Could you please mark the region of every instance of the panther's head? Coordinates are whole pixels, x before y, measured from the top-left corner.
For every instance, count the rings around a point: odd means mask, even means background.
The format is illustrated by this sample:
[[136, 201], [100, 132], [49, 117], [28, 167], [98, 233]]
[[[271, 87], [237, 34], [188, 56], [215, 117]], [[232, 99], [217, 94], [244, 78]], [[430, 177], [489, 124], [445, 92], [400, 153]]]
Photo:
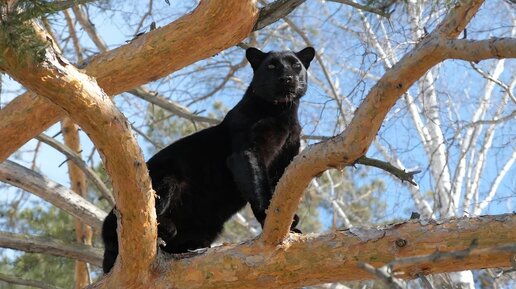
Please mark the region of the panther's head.
[[306, 93], [307, 87], [307, 70], [315, 55], [315, 51], [313, 47], [308, 47], [298, 52], [285, 51], [281, 52], [271, 52], [265, 53], [255, 48], [248, 48], [246, 51], [246, 57], [252, 66], [254, 73], [253, 79], [251, 83], [251, 88], [254, 94], [266, 101], [276, 104], [284, 103], [288, 103], [301, 97]]

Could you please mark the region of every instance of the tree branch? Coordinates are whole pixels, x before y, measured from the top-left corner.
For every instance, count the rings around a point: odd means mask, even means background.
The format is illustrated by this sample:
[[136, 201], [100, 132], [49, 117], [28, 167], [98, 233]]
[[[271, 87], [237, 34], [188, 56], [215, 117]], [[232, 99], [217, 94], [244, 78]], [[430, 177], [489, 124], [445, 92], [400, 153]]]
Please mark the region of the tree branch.
[[67, 158], [73, 162], [83, 171], [90, 181], [94, 184], [105, 199], [114, 207], [114, 199], [111, 192], [100, 178], [82, 159], [77, 153], [72, 150], [67, 146], [48, 136], [44, 134], [40, 134], [34, 138], [52, 147], [58, 151], [64, 154]]
[[[113, 286], [122, 287], [133, 283], [136, 287], [144, 281], [136, 272], [145, 272], [156, 255], [156, 245], [157, 229], [154, 202], [155, 193], [152, 189], [150, 180], [143, 156], [124, 115], [119, 111], [111, 100], [90, 77], [80, 72], [65, 59], [51, 48], [45, 49], [45, 58], [40, 64], [34, 59], [19, 59], [14, 47], [6, 47], [0, 42], [0, 51], [4, 51], [4, 59], [2, 63], [7, 73], [31, 91], [46, 97], [57, 105], [62, 107], [69, 115], [88, 135], [99, 151], [106, 169], [111, 178], [118, 211], [119, 255], [113, 271], [119, 272]], [[44, 39], [47, 37], [43, 31], [34, 26], [39, 36]], [[129, 260], [140, 260], [135, 262]]]
[[483, 40], [453, 39], [445, 41], [442, 45], [442, 53], [446, 54], [448, 59], [458, 59], [476, 62], [483, 60], [497, 58], [495, 59], [508, 58], [516, 58], [516, 38], [500, 38], [492, 37], [494, 38]]
[[71, 191], [65, 187], [48, 179], [34, 171], [33, 171], [8, 160], [0, 164], [0, 180], [4, 182], [20, 188], [26, 191], [38, 196], [51, 203], [55, 206], [65, 211], [89, 225], [98, 233], [101, 231], [102, 223], [107, 214], [103, 211], [80, 196]]
[[11, 284], [27, 286], [36, 288], [47, 289], [60, 289], [60, 288], [53, 285], [47, 284], [41, 281], [37, 281], [24, 279], [18, 277], [12, 276], [7, 275], [0, 273], [0, 281], [3, 281]]
[[362, 156], [358, 159], [355, 163], [379, 168], [385, 171], [390, 173], [395, 176], [402, 181], [406, 181], [415, 186], [418, 186], [416, 182], [412, 179], [414, 175], [421, 172], [420, 170], [411, 171], [407, 171], [398, 168], [387, 162]]
[[428, 35], [385, 74], [372, 88], [361, 105], [357, 109], [351, 122], [344, 132], [329, 140], [310, 146], [293, 159], [278, 183], [268, 210], [263, 233], [261, 238], [266, 245], [277, 246], [287, 235], [290, 228], [290, 223], [298, 206], [304, 190], [312, 178], [329, 168], [339, 168], [354, 163], [357, 159], [365, 154], [376, 135], [386, 115], [401, 95], [407, 91], [411, 85], [426, 73], [430, 68], [446, 59], [446, 54], [440, 53], [438, 48], [442, 38], [456, 37], [474, 15], [483, 2], [482, 0], [468, 1], [467, 5], [462, 3], [453, 8], [450, 12], [434, 31]]
[[[224, 49], [235, 45], [242, 41], [252, 30], [259, 15], [253, 0], [217, 0], [215, 1], [202, 1], [194, 11], [165, 26], [146, 33], [129, 43], [113, 50], [100, 54], [93, 58], [85, 68], [85, 73], [96, 78], [99, 86], [109, 95], [115, 95], [151, 81], [158, 79], [199, 60], [212, 56]], [[0, 161], [4, 160], [18, 148], [30, 139], [44, 130], [64, 116], [64, 112], [55, 105], [46, 100], [31, 93], [25, 93], [15, 99], [0, 111], [0, 135], [11, 135], [0, 144]], [[31, 126], [26, 126], [26, 118], [35, 120]], [[202, 48], [198, 45], [199, 41], [203, 42]]]
[[[205, 254], [178, 260], [162, 256], [162, 260], [156, 264], [155, 270], [162, 276], [155, 284], [156, 288], [165, 288], [173, 282], [175, 288], [269, 288], [271, 283], [277, 288], [295, 288], [328, 282], [335, 282], [371, 279], [375, 277], [357, 266], [361, 262], [366, 262], [377, 268], [390, 264], [396, 260], [442, 252], [451, 252], [469, 249], [475, 239], [477, 245], [470, 253], [447, 261], [435, 263], [418, 261], [391, 265], [392, 276], [402, 279], [414, 279], [424, 275], [489, 267], [512, 267], [511, 259], [516, 252], [514, 241], [516, 237], [516, 214], [471, 218], [452, 219], [438, 222], [430, 220], [412, 220], [375, 229], [355, 229], [335, 232], [324, 235], [306, 235], [292, 234], [278, 247], [264, 247], [259, 240], [250, 241], [239, 245], [227, 245], [209, 249]], [[317, 264], [317, 270], [314, 270], [313, 264]]]
[[253, 30], [259, 30], [277, 21], [282, 18], [286, 15], [290, 14], [294, 9], [305, 2], [305, 0], [278, 0], [274, 2], [267, 5], [260, 9], [260, 13]]
[[6, 232], [0, 232], [0, 247], [23, 251], [31, 253], [42, 253], [57, 256], [71, 258], [95, 265], [100, 267], [102, 264], [103, 255], [101, 249], [81, 244], [68, 244], [58, 240], [49, 238], [17, 234]]
[[161, 96], [156, 93], [154, 93], [143, 87], [139, 87], [128, 91], [132, 94], [138, 97], [169, 111], [175, 115], [193, 121], [203, 122], [211, 124], [216, 124], [220, 122], [219, 120], [207, 117], [200, 116], [192, 113], [186, 108], [177, 103], [171, 101]]

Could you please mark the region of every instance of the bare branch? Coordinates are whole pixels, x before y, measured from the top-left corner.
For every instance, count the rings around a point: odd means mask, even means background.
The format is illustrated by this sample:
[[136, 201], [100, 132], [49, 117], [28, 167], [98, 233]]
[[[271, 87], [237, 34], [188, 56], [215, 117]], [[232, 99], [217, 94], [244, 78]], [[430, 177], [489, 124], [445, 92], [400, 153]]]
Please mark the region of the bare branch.
[[470, 63], [471, 67], [483, 77], [488, 80], [493, 82], [499, 86], [508, 94], [512, 101], [516, 104], [516, 98], [512, 92], [508, 85], [504, 84], [503, 82], [498, 79], [495, 78], [489, 74], [478, 67], [475, 63], [471, 62]]
[[356, 164], [361, 164], [363, 165], [376, 167], [386, 171], [392, 174], [402, 181], [406, 181], [415, 186], [418, 184], [412, 179], [414, 175], [421, 172], [420, 170], [411, 171], [407, 171], [398, 168], [387, 162], [371, 158], [365, 157], [367, 156], [363, 156], [356, 160]]
[[253, 30], [259, 30], [277, 21], [292, 12], [297, 7], [305, 2], [305, 0], [278, 0], [274, 2], [269, 4], [264, 7], [260, 9], [260, 13]]
[[114, 199], [111, 192], [97, 174], [84, 162], [80, 156], [68, 147], [51, 137], [41, 134], [35, 137], [38, 140], [52, 147], [62, 153], [70, 160], [76, 164], [85, 174], [90, 181], [95, 185], [105, 199], [113, 206], [115, 205]]
[[92, 227], [99, 234], [104, 219], [107, 214], [80, 196], [69, 190], [65, 187], [48, 179], [34, 171], [30, 170], [11, 161], [7, 160], [0, 164], [0, 180], [34, 194], [53, 204], [55, 206], [64, 210]]
[[207, 117], [200, 116], [192, 113], [185, 107], [179, 104], [169, 100], [165, 98], [157, 93], [154, 93], [142, 86], [131, 90], [128, 92], [158, 106], [169, 111], [175, 115], [187, 119], [191, 121], [196, 121], [203, 122], [211, 124], [216, 124], [220, 122], [219, 120]]
[[352, 1], [348, 0], [327, 0], [329, 1], [343, 4], [348, 5], [357, 9], [365, 11], [376, 14], [383, 17], [389, 18], [391, 14], [392, 13], [387, 13], [384, 11], [380, 9], [373, 7], [365, 5], [362, 5]]
[[71, 258], [92, 264], [96, 266], [101, 266], [102, 262], [102, 250], [89, 246], [81, 244], [68, 244], [58, 240], [49, 238], [17, 234], [6, 232], [0, 232], [0, 247], [13, 249], [33, 253], [42, 253], [57, 256]]
[[86, 4], [90, 2], [94, 2], [96, 0], [67, 0], [63, 1], [54, 1], [53, 4], [57, 10], [65, 10], [79, 5]]
[[386, 285], [393, 289], [404, 289], [403, 285], [400, 282], [400, 281], [395, 278], [390, 274], [387, 271], [387, 267], [376, 268], [373, 266], [367, 263], [363, 262], [358, 262], [358, 266], [366, 271], [371, 274], [375, 276]]
[[0, 273], [0, 281], [3, 281], [11, 284], [27, 286], [36, 288], [47, 289], [60, 289], [60, 288], [53, 285], [47, 284], [41, 281], [37, 281], [24, 279], [21, 278]]

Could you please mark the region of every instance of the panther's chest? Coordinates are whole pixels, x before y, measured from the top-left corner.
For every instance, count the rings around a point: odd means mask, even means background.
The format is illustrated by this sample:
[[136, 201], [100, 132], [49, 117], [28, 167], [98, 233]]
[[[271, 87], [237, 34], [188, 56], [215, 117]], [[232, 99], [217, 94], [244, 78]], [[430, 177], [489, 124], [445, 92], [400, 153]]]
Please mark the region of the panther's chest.
[[261, 157], [267, 167], [272, 163], [272, 161], [280, 155], [284, 148], [293, 138], [297, 139], [296, 135], [299, 136], [299, 124], [295, 120], [280, 118], [267, 118], [257, 122], [252, 128], [253, 142], [255, 149]]

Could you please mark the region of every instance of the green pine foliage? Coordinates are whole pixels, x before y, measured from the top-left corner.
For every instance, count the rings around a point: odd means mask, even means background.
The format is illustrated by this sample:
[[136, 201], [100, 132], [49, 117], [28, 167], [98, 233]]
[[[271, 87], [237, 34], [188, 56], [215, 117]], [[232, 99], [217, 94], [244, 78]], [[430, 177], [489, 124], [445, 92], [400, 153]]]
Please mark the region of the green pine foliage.
[[[35, 19], [42, 16], [57, 12], [57, 7], [53, 1], [43, 1], [21, 0], [16, 2], [15, 7], [9, 7], [2, 1], [0, 8], [2, 12], [0, 19], [0, 42], [3, 48], [9, 47], [18, 59], [40, 62], [44, 60], [45, 50], [48, 46], [47, 42], [42, 40], [37, 37], [33, 28], [28, 20]], [[0, 66], [5, 64], [4, 53], [0, 53]]]

